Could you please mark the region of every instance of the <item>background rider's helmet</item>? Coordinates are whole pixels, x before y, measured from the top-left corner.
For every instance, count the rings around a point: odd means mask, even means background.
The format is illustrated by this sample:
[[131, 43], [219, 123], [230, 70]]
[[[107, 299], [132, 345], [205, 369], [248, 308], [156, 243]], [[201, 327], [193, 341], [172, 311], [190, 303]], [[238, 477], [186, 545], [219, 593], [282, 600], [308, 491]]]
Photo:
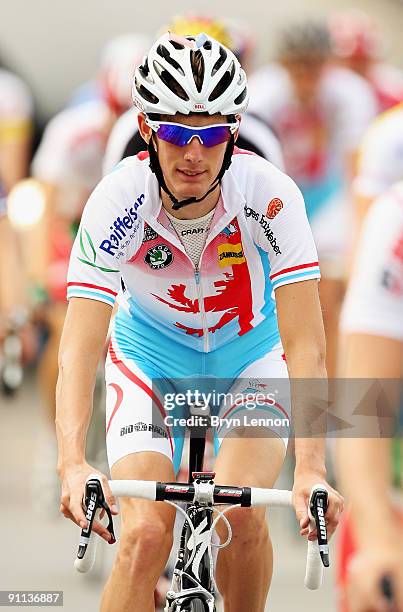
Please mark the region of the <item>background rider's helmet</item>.
[[297, 61], [302, 62], [306, 61], [317, 62], [326, 61], [330, 53], [330, 38], [328, 30], [324, 24], [315, 22], [303, 22], [305, 23], [294, 24], [285, 28], [280, 35], [278, 46], [278, 55], [281, 60], [286, 61]]
[[235, 55], [226, 47], [204, 33], [194, 37], [190, 36], [184, 37], [167, 32], [156, 41], [142, 63], [135, 71], [132, 93], [135, 106], [147, 114], [161, 114], [174, 115], [178, 113], [186, 114], [199, 112], [211, 114], [234, 115], [245, 111], [248, 103], [248, 93], [245, 73]]
[[244, 64], [253, 49], [253, 43], [252, 36], [247, 27], [242, 23], [236, 20], [224, 18], [215, 18], [204, 15], [183, 15], [174, 17], [169, 25], [163, 30], [182, 36], [196, 36], [200, 33], [205, 33], [208, 37], [213, 38], [232, 51], [244, 68]]
[[331, 39], [332, 52], [339, 58], [344, 59], [355, 59], [376, 60], [380, 55], [382, 46], [379, 31], [375, 22], [371, 17], [357, 10], [350, 10], [332, 16], [329, 21], [329, 28]]
[[117, 37], [108, 42], [101, 55], [100, 69], [100, 73], [99, 77], [103, 96], [111, 110], [119, 115], [131, 106], [131, 84], [135, 68], [140, 64], [150, 45], [150, 41], [144, 34], [125, 34]]

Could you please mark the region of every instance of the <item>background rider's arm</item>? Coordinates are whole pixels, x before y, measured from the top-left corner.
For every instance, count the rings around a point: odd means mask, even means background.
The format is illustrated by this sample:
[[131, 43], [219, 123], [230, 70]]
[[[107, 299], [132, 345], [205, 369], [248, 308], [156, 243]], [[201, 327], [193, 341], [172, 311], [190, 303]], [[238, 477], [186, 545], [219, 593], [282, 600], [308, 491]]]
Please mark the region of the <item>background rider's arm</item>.
[[[390, 501], [391, 475], [391, 438], [341, 438], [337, 444], [337, 464], [341, 486], [351, 505], [351, 514], [354, 530], [359, 548], [365, 548], [371, 545], [376, 547], [378, 542], [394, 541], [396, 524]], [[403, 361], [403, 347], [400, 341], [384, 337], [362, 334], [350, 334], [346, 340], [346, 377], [353, 378], [399, 379], [401, 375], [401, 365]], [[398, 405], [399, 399], [397, 395], [398, 385], [390, 384], [384, 388], [394, 395], [388, 398], [392, 405]]]
[[[325, 437], [304, 437], [307, 431], [306, 420], [311, 418], [310, 410], [312, 406], [306, 406], [304, 402], [304, 395], [308, 396], [309, 379], [326, 379], [325, 354], [325, 340], [322, 316], [318, 293], [318, 285], [316, 279], [280, 286], [276, 291], [276, 298], [279, 328], [282, 341], [285, 352], [290, 379], [299, 379], [297, 396], [292, 393], [293, 421], [296, 434], [295, 443], [296, 465], [296, 471], [308, 469], [325, 475]], [[326, 385], [318, 383], [318, 391], [325, 391]], [[301, 383], [301, 379], [307, 380], [307, 384]]]
[[85, 449], [86, 435], [92, 412], [93, 391], [95, 382], [96, 370], [103, 351], [112, 309], [109, 305], [95, 300], [79, 298], [72, 298], [69, 304], [59, 351], [59, 375], [56, 394], [56, 425], [59, 449], [59, 469], [63, 466], [85, 462]]

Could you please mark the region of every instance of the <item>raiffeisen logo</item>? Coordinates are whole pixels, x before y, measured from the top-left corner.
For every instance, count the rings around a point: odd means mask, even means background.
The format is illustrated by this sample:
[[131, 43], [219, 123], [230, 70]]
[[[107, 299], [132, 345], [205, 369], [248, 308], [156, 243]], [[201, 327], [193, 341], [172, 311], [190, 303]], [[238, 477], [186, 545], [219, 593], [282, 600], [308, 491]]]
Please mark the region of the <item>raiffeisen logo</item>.
[[[134, 225], [137, 220], [138, 216], [136, 211], [143, 203], [145, 195], [141, 194], [137, 199], [133, 206], [129, 209], [125, 209], [127, 214], [122, 217], [119, 215], [110, 227], [111, 233], [108, 239], [103, 240], [99, 247], [102, 250], [112, 256], [114, 256], [121, 246], [121, 241], [127, 237], [131, 233], [130, 230], [133, 230]], [[138, 223], [134, 230], [134, 233], [138, 230]]]

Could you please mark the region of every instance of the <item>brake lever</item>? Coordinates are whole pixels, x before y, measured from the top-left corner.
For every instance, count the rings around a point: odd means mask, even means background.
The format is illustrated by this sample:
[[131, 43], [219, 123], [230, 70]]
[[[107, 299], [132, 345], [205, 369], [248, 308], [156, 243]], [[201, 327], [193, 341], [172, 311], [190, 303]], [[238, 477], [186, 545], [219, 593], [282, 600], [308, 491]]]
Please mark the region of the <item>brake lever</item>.
[[310, 518], [314, 519], [316, 527], [319, 550], [322, 563], [324, 567], [329, 567], [330, 564], [329, 559], [329, 552], [327, 528], [325, 519], [325, 515], [328, 508], [328, 492], [326, 488], [320, 485], [316, 485], [312, 490], [309, 503], [309, 510]]
[[84, 558], [92, 531], [93, 523], [98, 509], [102, 509], [106, 512], [109, 520], [107, 529], [111, 537], [109, 541], [110, 544], [114, 544], [116, 540], [114, 532], [113, 518], [109, 507], [106, 502], [100, 480], [96, 478], [92, 478], [86, 482], [84, 507], [85, 507], [87, 523], [87, 527], [82, 529], [79, 544], [77, 556], [80, 560]]

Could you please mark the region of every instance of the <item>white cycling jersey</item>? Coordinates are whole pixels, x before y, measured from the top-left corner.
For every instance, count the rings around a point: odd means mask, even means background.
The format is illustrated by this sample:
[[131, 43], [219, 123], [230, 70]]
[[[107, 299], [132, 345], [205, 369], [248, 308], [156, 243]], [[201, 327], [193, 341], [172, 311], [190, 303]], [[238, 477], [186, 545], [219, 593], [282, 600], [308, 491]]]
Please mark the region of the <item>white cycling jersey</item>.
[[400, 104], [379, 116], [367, 132], [361, 146], [357, 174], [354, 183], [354, 190], [358, 195], [369, 198], [374, 198], [381, 194], [397, 181], [403, 180], [403, 104]]
[[[0, 150], [2, 145], [25, 137], [30, 134], [31, 122], [33, 107], [32, 99], [29, 91], [27, 87], [19, 77], [4, 69], [0, 69]], [[2, 179], [1, 161], [0, 164], [0, 217], [6, 216], [6, 190], [2, 183]]]
[[29, 129], [33, 111], [33, 104], [31, 95], [27, 87], [20, 78], [8, 71], [0, 68], [0, 143], [17, 137], [21, 134], [25, 134]]
[[[239, 150], [233, 157], [233, 164], [222, 180], [222, 205], [216, 208], [199, 267], [195, 268], [161, 206], [158, 182], [148, 167], [148, 155], [144, 153], [135, 158], [128, 158], [100, 183], [86, 205], [70, 261], [68, 291], [68, 297], [85, 297], [105, 302], [113, 306], [123, 280], [124, 291], [119, 300], [121, 314], [125, 322], [116, 324], [124, 345], [143, 354], [162, 336], [175, 347], [179, 345], [207, 353], [241, 340], [236, 346], [244, 351], [248, 345], [250, 351], [262, 341], [265, 345], [265, 352], [279, 341], [273, 290], [282, 285], [319, 277], [318, 260], [300, 192], [291, 179], [261, 157]], [[235, 346], [230, 362], [236, 364]]]
[[[140, 149], [143, 150], [147, 147], [144, 142], [140, 141], [140, 136], [138, 130], [137, 117], [138, 113], [137, 109], [133, 108], [125, 112], [116, 122], [113, 128], [109, 139], [107, 145], [103, 166], [104, 175], [108, 173], [126, 156], [136, 154]], [[280, 145], [272, 130], [260, 119], [247, 113], [242, 115], [239, 146], [259, 154], [282, 170], [284, 169], [284, 163]]]
[[38, 150], [33, 160], [32, 167], [32, 172], [35, 177], [49, 183], [83, 188], [92, 191], [102, 176], [102, 164], [108, 133], [109, 110], [106, 104], [101, 101], [97, 100], [70, 107], [60, 112], [48, 123]]
[[376, 200], [372, 205], [363, 225], [362, 234], [352, 277], [343, 308], [341, 320], [341, 329], [348, 333], [360, 333], [388, 337], [403, 341], [403, 181]]

